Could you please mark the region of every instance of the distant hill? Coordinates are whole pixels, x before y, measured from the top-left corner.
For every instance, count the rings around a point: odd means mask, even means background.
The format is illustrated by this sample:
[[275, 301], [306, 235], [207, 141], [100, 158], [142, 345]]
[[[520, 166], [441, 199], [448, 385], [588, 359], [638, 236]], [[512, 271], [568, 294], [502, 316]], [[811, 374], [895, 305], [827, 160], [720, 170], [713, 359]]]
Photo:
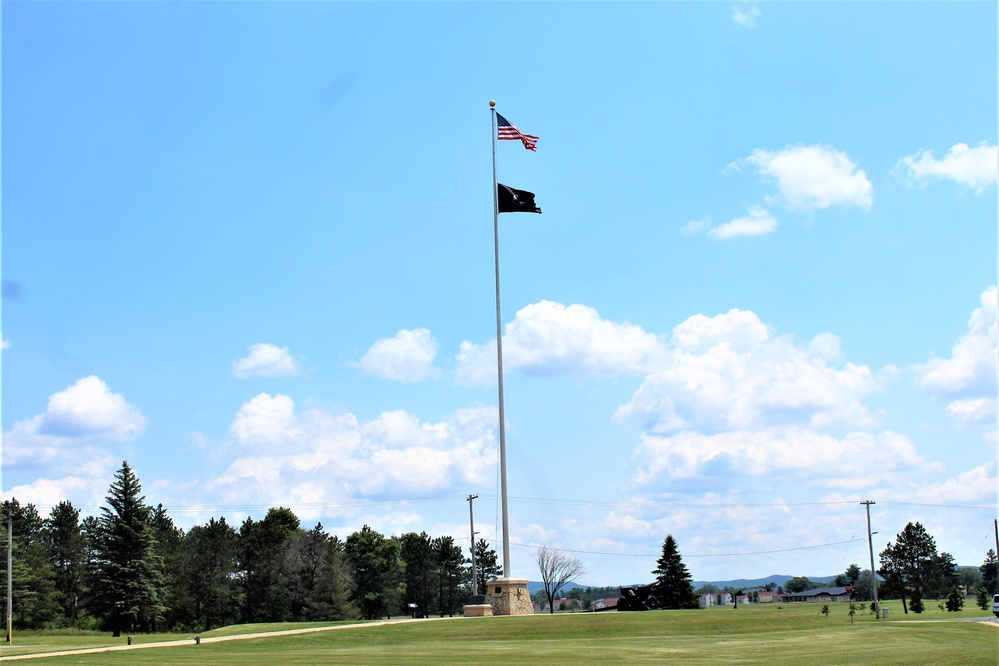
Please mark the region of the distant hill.
[[[528, 588], [529, 594], [533, 596], [538, 591], [544, 589], [544, 583], [541, 581], [528, 581]], [[585, 590], [587, 586], [570, 581], [560, 588], [560, 594], [565, 593], [572, 589], [577, 587]]]
[[[775, 574], [763, 578], [751, 579], [738, 579], [723, 581], [693, 581], [693, 586], [695, 590], [707, 584], [712, 584], [720, 588], [731, 587], [739, 589], [748, 589], [766, 586], [767, 582], [771, 582], [778, 586], [782, 586], [789, 580], [797, 576]], [[814, 582], [827, 583], [834, 581], [836, 576], [807, 576], [808, 579]]]
[[[797, 576], [776, 574], [765, 577], [754, 579], [740, 579], [716, 581], [693, 581], [692, 585], [695, 590], [707, 584], [712, 584], [721, 589], [728, 587], [742, 589], [763, 588], [768, 582], [772, 582], [777, 586], [782, 586], [789, 580]], [[808, 579], [814, 582], [829, 584], [835, 580], [836, 576], [807, 576]], [[534, 595], [537, 591], [545, 589], [542, 581], [528, 581], [529, 594]], [[576, 587], [584, 589], [588, 586], [571, 581], [561, 588], [560, 593], [564, 593]], [[626, 587], [652, 584], [653, 580], [650, 576], [650, 579], [638, 582], [621, 583]]]

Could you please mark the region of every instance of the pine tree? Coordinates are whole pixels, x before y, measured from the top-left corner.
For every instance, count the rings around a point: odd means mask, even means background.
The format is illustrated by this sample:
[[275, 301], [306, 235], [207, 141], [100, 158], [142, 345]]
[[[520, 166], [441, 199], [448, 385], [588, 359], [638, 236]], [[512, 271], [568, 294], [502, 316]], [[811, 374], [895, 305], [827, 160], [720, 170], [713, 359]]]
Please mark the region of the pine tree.
[[206, 525], [193, 527], [185, 537], [183, 545], [188, 576], [186, 581], [188, 608], [184, 615], [186, 623], [196, 630], [208, 630], [236, 622], [239, 616], [238, 591], [235, 577], [238, 571], [237, 557], [238, 535], [223, 517], [217, 521], [212, 517]]
[[[42, 540], [42, 520], [33, 504], [21, 505], [16, 498], [4, 502], [0, 532], [0, 536], [6, 552], [8, 514], [12, 520], [12, 620], [15, 627], [22, 629], [34, 629], [41, 628], [61, 612], [60, 596], [56, 588], [56, 573]], [[7, 573], [5, 566], [0, 581], [0, 603], [6, 605]]]
[[241, 525], [239, 537], [239, 558], [244, 595], [243, 622], [279, 622], [292, 620], [292, 580], [286, 561], [288, 552], [299, 529], [299, 520], [289, 508], [270, 508], [263, 520], [256, 522], [249, 518]]
[[462, 549], [454, 543], [453, 536], [442, 536], [433, 539], [432, 546], [436, 568], [436, 576], [438, 583], [438, 602], [440, 612], [451, 615], [462, 606], [467, 590], [462, 595], [462, 587], [470, 584], [470, 567], [464, 566], [470, 561], [465, 559]]
[[55, 587], [61, 598], [64, 616], [71, 621], [76, 620], [78, 613], [80, 599], [83, 594], [83, 580], [86, 561], [86, 550], [79, 519], [80, 512], [69, 501], [62, 501], [52, 509], [43, 529], [42, 539], [48, 552], [48, 556], [56, 570]]
[[[437, 600], [439, 572], [431, 537], [425, 532], [420, 533], [410, 532], [399, 537], [400, 547], [400, 555], [405, 564], [404, 580], [405, 584], [404, 603], [415, 603], [421, 617], [427, 617], [438, 605]], [[410, 612], [407, 608], [401, 612]]]
[[[909, 609], [916, 613], [921, 613], [924, 608], [923, 599], [926, 589], [939, 569], [937, 562], [938, 557], [934, 540], [919, 522], [909, 523], [897, 536], [895, 545], [890, 544], [880, 555], [882, 566], [878, 572], [884, 578], [887, 589], [902, 596], [903, 610], [907, 615]], [[910, 607], [906, 606], [906, 592], [911, 593]]]
[[663, 545], [661, 558], [657, 562], [657, 568], [651, 572], [657, 577], [652, 592], [658, 603], [658, 608], [665, 609], [688, 609], [697, 608], [698, 604], [692, 584], [692, 577], [682, 561], [675, 539], [671, 535], [667, 535]]
[[999, 593], [999, 563], [997, 563], [997, 557], [996, 553], [992, 548], [987, 551], [986, 557], [982, 565], [978, 568], [982, 574], [982, 586], [991, 594]]
[[162, 601], [164, 592], [163, 561], [157, 551], [155, 528], [151, 520], [151, 508], [145, 502], [138, 477], [125, 460], [115, 476], [106, 499], [108, 507], [103, 507], [98, 522], [93, 556], [94, 560], [93, 585], [91, 605], [106, 627], [117, 637], [124, 631], [155, 631], [162, 622], [167, 610]]
[[365, 619], [374, 619], [389, 614], [398, 607], [400, 597], [403, 591], [403, 562], [400, 556], [400, 545], [397, 539], [390, 539], [365, 525], [361, 529], [347, 537], [344, 553], [353, 578], [353, 599]]
[[487, 588], [487, 581], [493, 578], [497, 578], [502, 574], [502, 569], [498, 564], [498, 557], [496, 551], [489, 547], [488, 542], [484, 539], [479, 539], [475, 544], [475, 557], [477, 588], [479, 594], [486, 594]]

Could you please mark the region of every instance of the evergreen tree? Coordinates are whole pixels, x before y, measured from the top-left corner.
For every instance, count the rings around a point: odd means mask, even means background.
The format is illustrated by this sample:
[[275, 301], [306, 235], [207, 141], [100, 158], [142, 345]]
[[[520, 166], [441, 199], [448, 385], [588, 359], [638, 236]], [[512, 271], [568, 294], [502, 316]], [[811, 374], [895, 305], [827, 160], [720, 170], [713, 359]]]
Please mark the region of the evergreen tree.
[[675, 540], [671, 535], [667, 535], [662, 548], [662, 556], [657, 562], [657, 568], [651, 572], [657, 577], [652, 592], [658, 602], [658, 608], [665, 609], [688, 609], [699, 608], [692, 584], [692, 577], [683, 562]]
[[916, 613], [921, 613], [923, 609], [923, 599], [927, 585], [931, 583], [938, 570], [936, 545], [934, 540], [919, 522], [910, 523], [897, 536], [895, 545], [889, 543], [885, 550], [880, 554], [882, 565], [878, 572], [884, 578], [886, 590], [899, 595], [902, 600], [904, 613], [908, 613], [906, 602], [906, 595], [911, 594], [910, 608]]
[[206, 525], [193, 527], [185, 536], [183, 544], [184, 557], [188, 574], [185, 580], [187, 591], [185, 598], [187, 602], [183, 623], [196, 631], [204, 631], [234, 623], [239, 619], [239, 593], [236, 576], [239, 569], [237, 561], [238, 535], [223, 517], [217, 521], [212, 517]]
[[[306, 598], [302, 610], [301, 619], [305, 621], [332, 621], [354, 619], [358, 616], [356, 607], [350, 602], [350, 585], [346, 575], [343, 552], [344, 544], [336, 536], [325, 539], [323, 560], [315, 571], [314, 586]], [[321, 524], [316, 529], [321, 531]], [[307, 534], [314, 534], [315, 529]]]
[[187, 620], [185, 608], [189, 606], [187, 595], [189, 591], [184, 583], [189, 577], [183, 550], [184, 531], [176, 527], [161, 503], [150, 511], [150, 520], [156, 541], [156, 552], [162, 563], [161, 573], [164, 581], [162, 601], [167, 610], [166, 617], [167, 626], [183, 626]]
[[239, 539], [239, 558], [244, 597], [243, 622], [282, 622], [292, 620], [292, 580], [286, 564], [286, 553], [299, 527], [299, 520], [289, 508], [269, 509], [264, 519], [255, 523], [250, 517], [241, 525]]
[[389, 539], [365, 525], [362, 529], [348, 536], [345, 546], [345, 555], [353, 580], [352, 598], [365, 619], [373, 619], [390, 614], [399, 607], [399, 600], [404, 589], [403, 574], [404, 565], [400, 556], [400, 545], [397, 539]]
[[[0, 530], [0, 538], [6, 551], [8, 519], [10, 515], [12, 526], [12, 622], [17, 629], [36, 629], [41, 628], [58, 616], [62, 610], [59, 593], [56, 588], [56, 571], [50, 560], [42, 538], [43, 521], [33, 504], [21, 505], [16, 498], [3, 502], [2, 526]], [[1, 581], [0, 601], [5, 607], [7, 599], [7, 570], [4, 566]]]
[[[405, 572], [404, 576], [405, 590], [403, 603], [416, 603], [421, 617], [427, 617], [429, 613], [437, 607], [439, 569], [431, 537], [425, 532], [420, 533], [410, 532], [399, 537], [400, 547], [400, 555], [405, 564]], [[400, 612], [409, 612], [408, 609], [400, 609]]]
[[962, 610], [964, 602], [964, 595], [962, 591], [956, 587], [955, 587], [950, 590], [947, 596], [945, 604], [948, 612], [956, 612]]
[[477, 588], [479, 594], [486, 594], [487, 588], [487, 581], [493, 578], [498, 578], [502, 573], [502, 569], [498, 564], [498, 557], [496, 551], [490, 547], [487, 541], [483, 539], [479, 539], [475, 544], [475, 557]]
[[163, 603], [163, 561], [157, 550], [155, 531], [151, 518], [151, 508], [144, 503], [139, 480], [127, 462], [123, 462], [110, 487], [107, 502], [97, 522], [93, 556], [93, 586], [91, 604], [104, 626], [118, 636], [123, 632], [157, 630], [167, 610]]
[[86, 564], [86, 547], [79, 519], [80, 512], [69, 501], [62, 501], [53, 508], [43, 528], [42, 537], [50, 560], [55, 568], [55, 587], [61, 598], [64, 617], [74, 622], [78, 616], [80, 600], [84, 593], [83, 583]]
[[436, 576], [438, 583], [438, 603], [440, 612], [451, 615], [461, 608], [468, 594], [466, 586], [470, 583], [470, 568], [465, 566], [467, 561], [464, 556], [462, 549], [454, 543], [453, 536], [442, 536], [433, 540], [432, 545], [436, 567]]
[[995, 594], [999, 593], [999, 562], [997, 562], [997, 556], [995, 550], [989, 549], [983, 564], [978, 568], [982, 574], [982, 586], [991, 594]]

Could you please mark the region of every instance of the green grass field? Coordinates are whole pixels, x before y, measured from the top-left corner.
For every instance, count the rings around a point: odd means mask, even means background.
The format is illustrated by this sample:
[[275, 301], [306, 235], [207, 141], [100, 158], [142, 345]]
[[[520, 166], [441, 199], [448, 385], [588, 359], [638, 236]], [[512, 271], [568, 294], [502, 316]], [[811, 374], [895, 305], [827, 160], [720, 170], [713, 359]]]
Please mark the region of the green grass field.
[[[915, 664], [996, 665], [999, 661], [999, 627], [967, 620], [992, 616], [975, 608], [957, 613], [932, 612], [903, 616], [900, 605], [889, 603], [890, 620], [875, 620], [870, 614], [857, 612], [851, 625], [847, 604], [830, 604], [830, 615], [822, 616], [819, 605], [799, 604], [779, 608], [772, 605], [715, 608], [692, 611], [615, 612], [434, 620], [373, 626], [360, 626], [312, 633], [286, 634], [210, 643], [208, 638], [332, 625], [245, 625], [202, 634], [202, 644], [194, 645], [193, 636], [161, 635], [135, 636], [134, 645], [184, 639], [183, 645], [32, 659], [25, 664], [267, 664], [466, 664], [471, 662], [501, 664], [595, 661], [646, 663], [669, 660], [684, 664], [813, 664], [858, 665]], [[106, 645], [124, 645], [124, 638], [112, 640], [105, 635], [65, 636], [27, 634], [16, 636], [14, 646], [0, 648], [0, 658]]]

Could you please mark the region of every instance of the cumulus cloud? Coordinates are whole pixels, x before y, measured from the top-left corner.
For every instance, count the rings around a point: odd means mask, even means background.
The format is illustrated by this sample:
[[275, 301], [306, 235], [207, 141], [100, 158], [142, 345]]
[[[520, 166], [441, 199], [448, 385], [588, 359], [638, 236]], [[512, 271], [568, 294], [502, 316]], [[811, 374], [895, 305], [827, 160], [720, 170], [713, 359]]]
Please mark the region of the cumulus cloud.
[[942, 159], [936, 159], [931, 150], [920, 150], [916, 154], [903, 157], [896, 166], [895, 173], [903, 173], [911, 182], [923, 185], [930, 179], [947, 179], [971, 188], [980, 194], [988, 187], [999, 182], [999, 146], [993, 145], [984, 142], [973, 148], [963, 143], [954, 144]]
[[778, 225], [778, 220], [766, 210], [758, 206], [752, 206], [748, 216], [735, 219], [728, 223], [713, 228], [708, 231], [708, 236], [716, 240], [725, 240], [740, 236], [756, 236], [768, 234], [774, 231]]
[[915, 490], [913, 500], [922, 502], [952, 504], [956, 502], [965, 502], [969, 503], [978, 502], [993, 504], [996, 498], [996, 489], [999, 484], [996, 471], [996, 464], [994, 460], [991, 463], [980, 465], [941, 482], [924, 486]]
[[102, 380], [95, 376], [89, 376], [81, 379], [71, 386], [50, 396], [46, 411], [31, 421], [35, 433], [66, 439], [81, 439], [99, 437], [122, 441], [134, 438], [145, 428], [145, 420], [141, 413], [119, 394], [114, 394]]
[[438, 344], [426, 327], [410, 330], [400, 330], [394, 337], [381, 339], [374, 343], [358, 364], [362, 370], [375, 376], [399, 382], [414, 383], [438, 375], [439, 371], [432, 365], [438, 350]]
[[[518, 370], [528, 375], [542, 377], [588, 377], [622, 374], [642, 374], [651, 370], [666, 351], [658, 337], [633, 324], [603, 320], [595, 309], [580, 304], [566, 305], [546, 300], [529, 305], [517, 312], [514, 321], [508, 324], [503, 336], [504, 370]], [[459, 381], [467, 383], [484, 383], [495, 380], [496, 368], [495, 343], [477, 345], [466, 341], [462, 343], [457, 359]]]
[[974, 310], [968, 322], [968, 330], [953, 347], [949, 358], [935, 358], [916, 368], [919, 384], [934, 396], [953, 399], [947, 409], [949, 414], [958, 420], [982, 422], [994, 419], [996, 412], [997, 386], [997, 374], [999, 370], [999, 288], [991, 286], [981, 294], [979, 307]]
[[243, 405], [230, 428], [232, 459], [226, 470], [206, 483], [207, 490], [234, 502], [243, 501], [302, 504], [351, 500], [366, 496], [406, 496], [461, 486], [489, 483], [495, 468], [496, 450], [493, 433], [497, 417], [495, 408], [480, 407], [460, 410], [439, 423], [427, 423], [402, 410], [387, 412], [365, 422], [350, 414], [336, 414], [320, 409], [297, 410], [291, 398], [281, 395], [260, 394]]
[[640, 419], [645, 429], [660, 436], [687, 429], [710, 433], [733, 430], [750, 430], [793, 424], [817, 428], [873, 425], [874, 419], [861, 402], [862, 397], [878, 386], [868, 367], [848, 363], [838, 368], [834, 363], [839, 357], [839, 339], [827, 332], [801, 347], [789, 336], [775, 336], [755, 313], [734, 309], [727, 313], [713, 317], [694, 315], [674, 329], [669, 350], [658, 367], [647, 376], [630, 401], [617, 409], [617, 419]]
[[740, 3], [733, 6], [732, 19], [745, 28], [754, 29], [757, 27], [757, 19], [761, 17], [761, 12], [755, 4]]
[[[146, 427], [145, 417], [120, 394], [116, 394], [97, 376], [88, 376], [79, 380], [71, 386], [50, 396], [45, 412], [15, 423], [4, 435], [3, 461], [6, 468], [34, 466], [53, 474], [69, 474], [76, 478], [102, 478], [113, 467], [115, 459], [110, 450], [110, 444], [134, 440]], [[40, 479], [38, 491], [43, 493], [45, 483], [54, 483]]]
[[644, 435], [635, 455], [639, 468], [635, 481], [641, 487], [658, 486], [664, 480], [696, 479], [704, 487], [718, 487], [742, 476], [763, 477], [778, 474], [783, 478], [811, 478], [816, 486], [840, 489], [867, 488], [886, 476], [930, 468], [906, 436], [890, 432], [878, 434], [854, 431], [842, 439], [807, 428], [792, 427], [755, 430], [740, 430], [709, 434], [693, 431], [686, 431], [667, 436]]
[[710, 228], [711, 224], [709, 220], [705, 219], [699, 219], [697, 220], [693, 220], [684, 225], [680, 230], [681, 235], [694, 235], [703, 232]]
[[287, 347], [278, 347], [274, 345], [265, 343], [251, 345], [247, 356], [233, 362], [233, 374], [236, 378], [243, 379], [258, 377], [267, 377], [272, 378], [297, 376], [300, 371], [299, 363], [291, 356]]
[[873, 204], [873, 188], [864, 171], [859, 169], [846, 153], [828, 146], [816, 145], [806, 146], [798, 145], [788, 147], [780, 151], [755, 150], [747, 158], [731, 163], [727, 169], [740, 170], [744, 167], [753, 167], [759, 173], [775, 180], [779, 191], [779, 199], [787, 208], [809, 210], [826, 208], [836, 205], [850, 205], [869, 210]]

